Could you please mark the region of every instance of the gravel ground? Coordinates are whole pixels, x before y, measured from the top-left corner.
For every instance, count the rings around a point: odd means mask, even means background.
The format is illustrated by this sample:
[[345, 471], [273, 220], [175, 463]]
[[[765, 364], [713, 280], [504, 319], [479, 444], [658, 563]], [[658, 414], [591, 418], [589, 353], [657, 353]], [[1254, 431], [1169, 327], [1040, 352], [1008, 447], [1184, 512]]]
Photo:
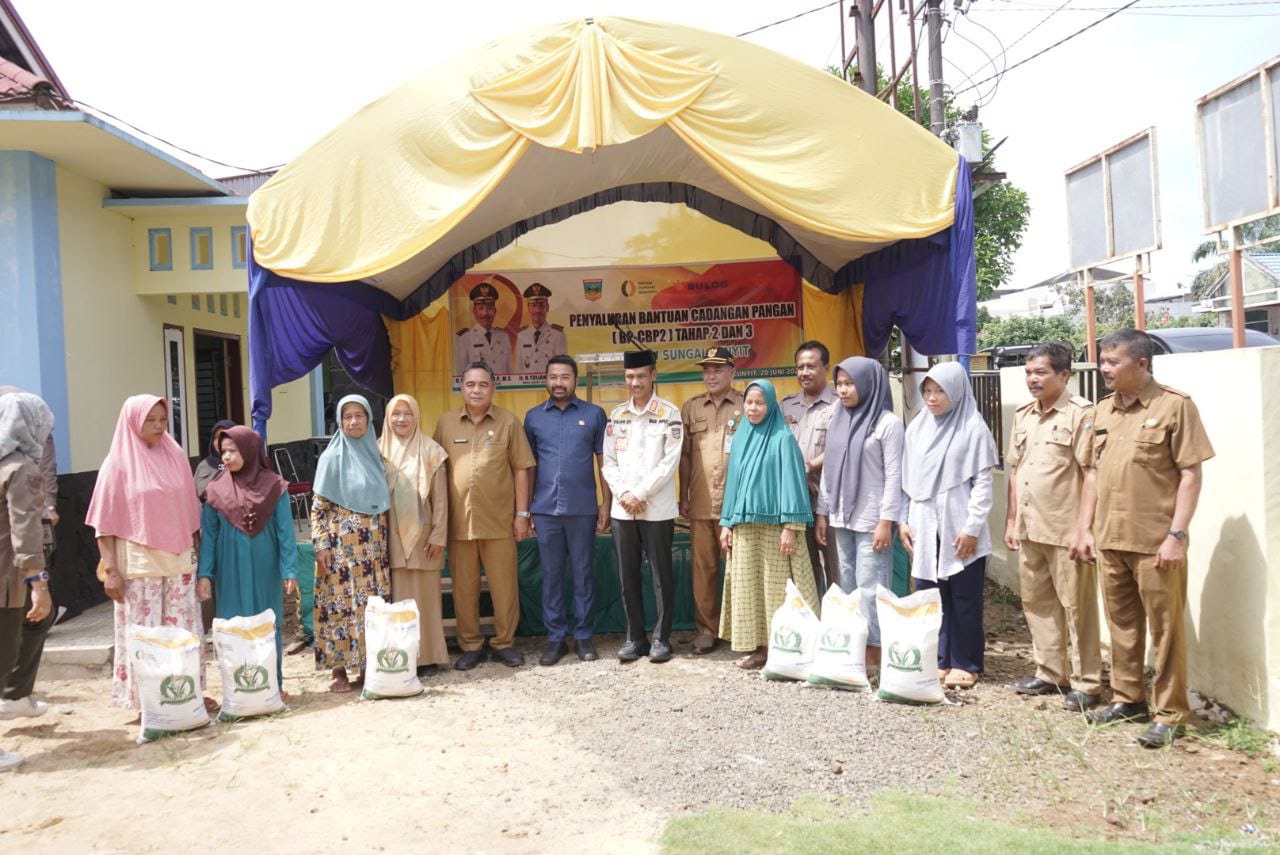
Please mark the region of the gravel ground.
[[[164, 790], [168, 812], [187, 816], [191, 831], [229, 846], [256, 845], [259, 825], [227, 822], [253, 804], [271, 814], [279, 849], [331, 845], [334, 826], [319, 821], [330, 809], [367, 849], [401, 847], [403, 829], [423, 829], [441, 849], [518, 851], [650, 851], [668, 819], [716, 805], [782, 811], [803, 795], [817, 793], [845, 813], [860, 809], [882, 788], [974, 797], [988, 816], [1111, 837], [1162, 840], [1186, 835], [1238, 845], [1275, 840], [1280, 809], [1280, 762], [1252, 759], [1204, 739], [1186, 738], [1170, 750], [1144, 751], [1133, 742], [1141, 726], [1094, 729], [1059, 708], [1059, 700], [1018, 698], [1009, 684], [1031, 672], [1028, 636], [1014, 600], [992, 588], [988, 597], [988, 673], [973, 691], [953, 692], [947, 706], [915, 707], [876, 701], [871, 696], [766, 680], [737, 668], [725, 646], [705, 658], [692, 656], [687, 633], [677, 633], [676, 659], [663, 665], [620, 663], [613, 657], [621, 638], [599, 638], [601, 661], [582, 664], [571, 654], [553, 669], [535, 665], [542, 639], [517, 640], [531, 664], [515, 671], [490, 662], [469, 673], [447, 671], [426, 681], [429, 691], [418, 699], [369, 703], [325, 692], [329, 676], [313, 671], [310, 652], [285, 658], [293, 711], [268, 720], [223, 724], [136, 749], [128, 712], [110, 709], [107, 678], [42, 685], [37, 690], [59, 708], [42, 719], [0, 724], [0, 743], [31, 758], [24, 770], [0, 777], [0, 801], [17, 808], [10, 822], [0, 823], [0, 850], [21, 837], [53, 848], [146, 851], [167, 848], [161, 813], [155, 829], [125, 822], [111, 804]], [[216, 667], [211, 667], [209, 695], [219, 695]]]

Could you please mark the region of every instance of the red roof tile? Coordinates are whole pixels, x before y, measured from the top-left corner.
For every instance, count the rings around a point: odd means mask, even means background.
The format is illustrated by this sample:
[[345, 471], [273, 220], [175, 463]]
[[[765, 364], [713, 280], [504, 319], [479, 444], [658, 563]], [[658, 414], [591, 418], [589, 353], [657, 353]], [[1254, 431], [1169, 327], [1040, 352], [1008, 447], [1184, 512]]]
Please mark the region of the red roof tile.
[[53, 87], [49, 81], [34, 74], [13, 62], [0, 58], [0, 97], [22, 96], [31, 93], [39, 89], [49, 90]]

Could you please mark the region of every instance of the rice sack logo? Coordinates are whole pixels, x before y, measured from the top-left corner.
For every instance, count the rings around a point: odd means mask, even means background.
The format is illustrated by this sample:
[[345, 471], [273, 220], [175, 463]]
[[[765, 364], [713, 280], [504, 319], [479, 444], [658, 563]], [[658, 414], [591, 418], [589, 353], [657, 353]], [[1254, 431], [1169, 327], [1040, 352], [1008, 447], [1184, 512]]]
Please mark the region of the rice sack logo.
[[192, 701], [195, 697], [195, 680], [188, 675], [176, 674], [165, 677], [161, 682], [159, 689], [162, 705], [175, 705], [182, 704]]
[[244, 663], [234, 671], [233, 677], [236, 690], [243, 693], [254, 693], [265, 691], [268, 687], [268, 673], [266, 667]]
[[588, 301], [598, 301], [602, 298], [603, 279], [582, 279], [584, 296]]
[[802, 646], [802, 637], [799, 631], [785, 627], [781, 627], [773, 633], [772, 646], [780, 651], [790, 653], [800, 653]]
[[379, 651], [376, 658], [378, 663], [377, 672], [390, 674], [408, 672], [408, 657], [407, 652], [394, 646], [387, 646]]
[[823, 652], [848, 653], [851, 640], [851, 634], [840, 630], [835, 627], [830, 627], [823, 634], [820, 643], [820, 648]]
[[890, 647], [888, 653], [888, 665], [896, 670], [907, 672], [921, 672], [922, 653], [919, 647], [911, 646], [904, 646], [895, 641]]

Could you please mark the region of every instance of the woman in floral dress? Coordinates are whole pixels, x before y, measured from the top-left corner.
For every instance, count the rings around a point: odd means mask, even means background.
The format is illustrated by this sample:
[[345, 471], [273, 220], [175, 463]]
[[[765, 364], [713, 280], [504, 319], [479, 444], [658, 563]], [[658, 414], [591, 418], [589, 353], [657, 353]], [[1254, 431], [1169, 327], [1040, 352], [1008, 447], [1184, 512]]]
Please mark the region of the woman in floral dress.
[[386, 534], [389, 494], [384, 463], [371, 430], [371, 409], [365, 397], [350, 394], [338, 403], [339, 428], [318, 461], [311, 515], [312, 535], [316, 558], [316, 581], [314, 597], [315, 650], [317, 670], [332, 669], [331, 692], [344, 693], [353, 690], [347, 669], [357, 669], [356, 683], [361, 683], [365, 654], [364, 631], [365, 608], [370, 596], [389, 597], [391, 588]]

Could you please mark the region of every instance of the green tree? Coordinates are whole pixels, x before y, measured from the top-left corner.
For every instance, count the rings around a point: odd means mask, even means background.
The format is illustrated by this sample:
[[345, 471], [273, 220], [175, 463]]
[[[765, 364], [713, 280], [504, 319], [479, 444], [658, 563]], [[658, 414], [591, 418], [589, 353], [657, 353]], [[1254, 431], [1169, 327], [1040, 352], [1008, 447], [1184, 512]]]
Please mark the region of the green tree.
[[978, 335], [979, 349], [998, 346], [1037, 344], [1054, 341], [1069, 342], [1078, 348], [1084, 336], [1071, 319], [1064, 316], [1038, 317], [1013, 317], [989, 320], [980, 329]]
[[[975, 254], [977, 273], [977, 298], [979, 302], [990, 298], [995, 290], [1008, 284], [1012, 274], [1014, 255], [1020, 246], [1029, 223], [1031, 210], [1026, 192], [1012, 183], [1005, 181], [988, 187], [974, 201]], [[905, 76], [897, 85], [893, 103], [898, 111], [915, 120], [915, 103], [920, 103], [919, 124], [930, 127], [927, 90], [916, 90]], [[947, 127], [952, 127], [961, 117], [961, 112], [948, 97], [944, 109]], [[882, 68], [878, 68], [877, 90], [883, 91], [890, 81]], [[991, 144], [988, 134], [983, 134], [983, 155], [990, 151]], [[829, 66], [826, 71], [840, 77], [837, 67]], [[989, 160], [984, 169], [994, 170], [994, 160]]]

